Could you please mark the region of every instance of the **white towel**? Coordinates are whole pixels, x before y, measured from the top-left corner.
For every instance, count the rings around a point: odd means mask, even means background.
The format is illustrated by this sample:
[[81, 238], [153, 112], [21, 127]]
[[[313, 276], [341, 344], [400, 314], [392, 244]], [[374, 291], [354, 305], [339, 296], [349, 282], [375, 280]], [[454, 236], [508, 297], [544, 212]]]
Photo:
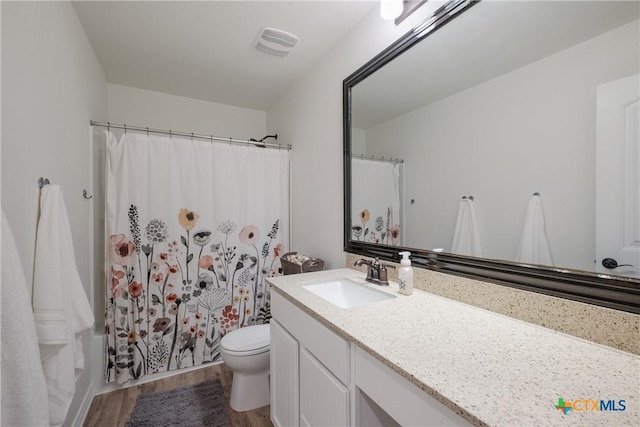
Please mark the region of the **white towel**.
[[552, 257], [546, 236], [545, 231], [544, 215], [541, 197], [538, 195], [533, 195], [530, 200], [528, 205], [525, 222], [518, 251], [517, 250], [516, 261], [530, 264], [549, 265], [553, 265]]
[[50, 420], [50, 425], [62, 425], [75, 391], [76, 372], [84, 368], [84, 356], [82, 351], [81, 332], [91, 327], [94, 322], [93, 313], [77, 271], [69, 220], [62, 196], [62, 187], [57, 185], [46, 185], [41, 189], [40, 208], [41, 212], [37, 232], [33, 297], [34, 312], [43, 368], [48, 388]]
[[29, 290], [19, 256], [15, 240], [4, 213], [2, 211], [1, 240], [1, 345], [2, 350], [1, 361], [1, 426], [45, 426], [49, 424], [49, 413], [46, 382], [42, 367], [31, 303]]
[[452, 244], [452, 253], [479, 257], [483, 257], [483, 252], [477, 218], [472, 199], [465, 198], [460, 200], [459, 207]]

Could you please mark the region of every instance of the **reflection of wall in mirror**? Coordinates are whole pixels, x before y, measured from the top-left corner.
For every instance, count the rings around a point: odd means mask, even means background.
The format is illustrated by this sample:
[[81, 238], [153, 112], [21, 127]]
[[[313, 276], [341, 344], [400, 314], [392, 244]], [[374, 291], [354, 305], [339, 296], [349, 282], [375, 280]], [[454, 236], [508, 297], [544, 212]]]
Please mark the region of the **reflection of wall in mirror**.
[[[544, 201], [547, 234], [555, 263], [562, 267], [593, 270], [595, 253], [595, 207], [594, 176], [596, 85], [638, 73], [639, 55], [639, 23], [636, 21], [533, 63], [367, 130], [366, 145], [368, 154], [401, 157], [405, 159], [405, 201], [414, 198], [421, 201], [412, 206], [405, 204], [405, 245], [411, 247], [450, 249], [459, 198], [464, 195], [474, 195], [486, 257], [511, 260], [515, 258], [529, 198], [533, 192], [540, 192]], [[384, 145], [388, 140], [398, 141], [391, 150]]]
[[352, 153], [366, 153], [366, 131], [360, 129], [352, 128], [351, 145], [352, 143], [351, 150]]

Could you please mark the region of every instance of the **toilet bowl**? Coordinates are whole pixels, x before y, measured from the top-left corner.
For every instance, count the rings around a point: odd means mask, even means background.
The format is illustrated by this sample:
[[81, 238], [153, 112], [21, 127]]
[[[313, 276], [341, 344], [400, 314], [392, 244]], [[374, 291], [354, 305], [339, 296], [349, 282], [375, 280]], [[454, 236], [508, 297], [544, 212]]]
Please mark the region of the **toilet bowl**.
[[231, 408], [238, 412], [246, 411], [268, 405], [269, 401], [270, 324], [244, 327], [226, 334], [221, 341], [221, 357], [223, 361], [233, 372], [233, 377], [230, 401]]

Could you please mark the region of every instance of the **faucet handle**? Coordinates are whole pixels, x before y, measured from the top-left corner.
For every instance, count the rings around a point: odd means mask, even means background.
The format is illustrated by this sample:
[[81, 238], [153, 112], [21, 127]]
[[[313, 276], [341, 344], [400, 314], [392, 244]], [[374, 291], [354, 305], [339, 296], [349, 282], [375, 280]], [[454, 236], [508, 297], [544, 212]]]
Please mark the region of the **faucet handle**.
[[374, 280], [379, 280], [380, 276], [380, 269], [381, 265], [378, 258], [375, 258], [373, 262], [370, 266], [369, 269], [370, 274], [368, 275]]
[[394, 265], [388, 264], [382, 263], [384, 264], [381, 264], [379, 277], [380, 281], [386, 284], [388, 284], [388, 279], [387, 268], [391, 268], [395, 269], [396, 268]]
[[382, 267], [379, 272], [379, 284], [383, 284], [384, 285], [388, 284], [388, 278], [387, 271], [385, 267]]

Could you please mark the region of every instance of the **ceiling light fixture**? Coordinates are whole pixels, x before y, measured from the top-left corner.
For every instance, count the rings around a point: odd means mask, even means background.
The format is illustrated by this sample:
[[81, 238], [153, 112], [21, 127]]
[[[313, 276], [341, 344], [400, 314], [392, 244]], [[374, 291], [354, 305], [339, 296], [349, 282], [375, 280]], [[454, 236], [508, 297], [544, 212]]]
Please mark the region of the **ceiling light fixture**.
[[380, 13], [382, 18], [386, 20], [392, 20], [396, 18], [402, 14], [403, 8], [403, 0], [381, 0], [380, 5]]
[[299, 40], [298, 37], [290, 33], [271, 27], [264, 27], [259, 33], [255, 43], [256, 49], [264, 53], [282, 57], [287, 56]]

